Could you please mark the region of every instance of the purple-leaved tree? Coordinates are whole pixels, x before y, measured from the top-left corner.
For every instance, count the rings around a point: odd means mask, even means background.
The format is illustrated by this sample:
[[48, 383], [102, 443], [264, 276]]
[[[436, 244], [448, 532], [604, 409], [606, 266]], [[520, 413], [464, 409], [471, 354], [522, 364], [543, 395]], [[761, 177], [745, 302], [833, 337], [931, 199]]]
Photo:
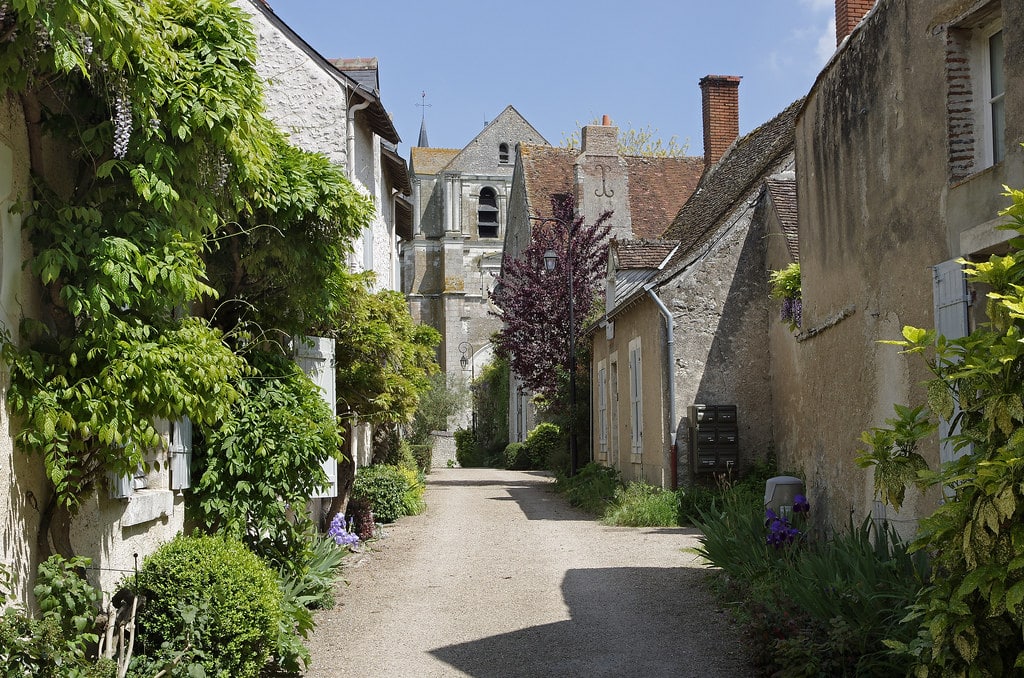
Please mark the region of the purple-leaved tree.
[[[490, 295], [505, 326], [496, 335], [497, 352], [508, 359], [513, 370], [530, 389], [549, 397], [558, 391], [559, 373], [569, 370], [569, 331], [577, 337], [592, 311], [605, 272], [611, 212], [605, 212], [592, 224], [585, 224], [582, 216], [575, 216], [573, 199], [553, 200], [554, 217], [534, 218], [530, 244], [518, 259], [506, 254], [495, 290]], [[572, 291], [574, 303], [574, 328], [569, 326], [569, 262], [572, 266]], [[549, 249], [557, 255], [557, 265], [553, 271], [545, 271], [544, 256]]]

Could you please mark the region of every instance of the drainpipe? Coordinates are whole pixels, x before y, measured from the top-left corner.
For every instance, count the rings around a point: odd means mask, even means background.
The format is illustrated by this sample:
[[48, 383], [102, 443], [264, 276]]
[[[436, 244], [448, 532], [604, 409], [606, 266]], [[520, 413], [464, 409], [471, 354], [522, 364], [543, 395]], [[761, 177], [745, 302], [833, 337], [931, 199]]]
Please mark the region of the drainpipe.
[[346, 163], [348, 167], [348, 178], [355, 183], [355, 133], [354, 118], [356, 113], [368, 107], [372, 103], [368, 98], [361, 103], [354, 105], [349, 105], [347, 113], [347, 144], [346, 148], [347, 156]]
[[668, 384], [668, 397], [670, 445], [671, 490], [677, 489], [678, 481], [678, 458], [676, 440], [675, 395], [674, 376], [672, 367], [674, 363], [674, 322], [671, 314], [651, 285], [644, 287], [666, 321], [666, 354], [665, 367]]

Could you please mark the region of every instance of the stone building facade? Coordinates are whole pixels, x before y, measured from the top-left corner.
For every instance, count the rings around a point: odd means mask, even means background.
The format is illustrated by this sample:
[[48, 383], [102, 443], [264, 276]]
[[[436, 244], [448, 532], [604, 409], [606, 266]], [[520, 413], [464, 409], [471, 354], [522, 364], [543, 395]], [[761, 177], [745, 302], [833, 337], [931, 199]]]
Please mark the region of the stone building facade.
[[[508, 106], [462, 149], [443, 149], [419, 146], [410, 149], [410, 172], [412, 177], [413, 237], [402, 245], [402, 285], [413, 319], [436, 328], [443, 335], [438, 358], [443, 371], [455, 382], [465, 382], [479, 374], [492, 357], [491, 335], [501, 327], [500, 320], [491, 313], [489, 294], [500, 268], [507, 225], [507, 211], [517, 145], [548, 143], [513, 106]], [[471, 424], [471, 413], [467, 411], [449, 426]]]
[[[941, 497], [910, 491], [900, 515], [886, 515], [886, 508], [875, 501], [871, 474], [855, 466], [860, 433], [893, 417], [893, 404], [925, 401], [921, 383], [929, 374], [921, 361], [879, 341], [900, 338], [902, 326], [935, 327], [949, 336], [961, 336], [982, 318], [984, 291], [967, 287], [956, 258], [983, 258], [1002, 249], [1011, 232], [997, 230], [998, 210], [1008, 204], [1001, 186], [1024, 187], [1024, 6], [1017, 0], [880, 0], [861, 22], [837, 20], [837, 24], [856, 26], [848, 36], [840, 33], [838, 50], [815, 82], [797, 121], [796, 152], [799, 242], [803, 289], [803, 329], [793, 340], [799, 375], [773, 387], [790, 395], [785, 405], [796, 415], [776, 417], [780, 460], [805, 474], [810, 498], [835, 526], [873, 513], [912, 530], [915, 519], [930, 512]], [[933, 466], [953, 452], [940, 444], [939, 434], [920, 450]]]

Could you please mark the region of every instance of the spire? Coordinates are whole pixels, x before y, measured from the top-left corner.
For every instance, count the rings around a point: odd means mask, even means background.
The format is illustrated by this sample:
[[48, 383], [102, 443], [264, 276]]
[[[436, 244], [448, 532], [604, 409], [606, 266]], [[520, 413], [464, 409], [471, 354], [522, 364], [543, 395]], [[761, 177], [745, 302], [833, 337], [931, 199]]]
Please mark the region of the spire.
[[429, 147], [429, 143], [428, 141], [425, 120], [425, 109], [433, 105], [425, 103], [426, 91], [421, 92], [422, 103], [416, 105], [422, 108], [421, 121], [421, 126], [417, 146], [420, 147]]

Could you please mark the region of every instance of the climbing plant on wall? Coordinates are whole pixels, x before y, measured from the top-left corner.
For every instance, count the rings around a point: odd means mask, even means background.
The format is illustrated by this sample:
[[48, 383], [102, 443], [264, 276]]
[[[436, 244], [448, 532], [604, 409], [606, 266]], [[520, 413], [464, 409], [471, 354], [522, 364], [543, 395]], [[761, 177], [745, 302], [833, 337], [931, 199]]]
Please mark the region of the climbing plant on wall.
[[[935, 376], [928, 384], [928, 409], [901, 407], [888, 429], [875, 429], [863, 438], [871, 445], [859, 461], [882, 470], [880, 495], [902, 499], [904, 484], [911, 479], [921, 487], [946, 487], [947, 498], [933, 514], [922, 520], [913, 548], [931, 554], [933, 573], [904, 622], [919, 626], [918, 638], [910, 643], [893, 643], [896, 650], [912, 654], [919, 665], [914, 675], [1013, 675], [1024, 665], [1024, 652], [1020, 640], [1024, 627], [1024, 407], [1024, 389], [1024, 191], [1011, 190], [1012, 205], [1002, 213], [1012, 221], [1005, 227], [1018, 233], [1010, 242], [1011, 252], [980, 262], [962, 261], [968, 280], [990, 287], [986, 308], [988, 320], [963, 338], [948, 339], [929, 329], [906, 327], [903, 340], [893, 342], [911, 354], [923, 356]], [[893, 447], [910, 448], [934, 428], [922, 423], [938, 415], [960, 426], [950, 440], [961, 455], [938, 470], [922, 470], [910, 479], [895, 467]]]
[[161, 443], [153, 419], [189, 417], [202, 426], [220, 422], [240, 396], [239, 378], [259, 375], [240, 353], [284, 346], [264, 339], [285, 337], [332, 313], [348, 241], [366, 225], [373, 206], [324, 157], [294, 149], [262, 113], [262, 85], [254, 69], [255, 41], [246, 16], [226, 0], [153, 0], [144, 4], [119, 0], [7, 0], [0, 9], [0, 92], [19, 101], [25, 117], [34, 187], [22, 204], [33, 249], [29, 265], [42, 289], [43, 317], [26, 318], [16, 333], [9, 327], [2, 354], [11, 371], [10, 406], [20, 420], [19, 447], [43, 458], [54, 491], [41, 527], [43, 542], [57, 506], [73, 511], [106, 473], [130, 474], [143, 460], [144, 451]]

